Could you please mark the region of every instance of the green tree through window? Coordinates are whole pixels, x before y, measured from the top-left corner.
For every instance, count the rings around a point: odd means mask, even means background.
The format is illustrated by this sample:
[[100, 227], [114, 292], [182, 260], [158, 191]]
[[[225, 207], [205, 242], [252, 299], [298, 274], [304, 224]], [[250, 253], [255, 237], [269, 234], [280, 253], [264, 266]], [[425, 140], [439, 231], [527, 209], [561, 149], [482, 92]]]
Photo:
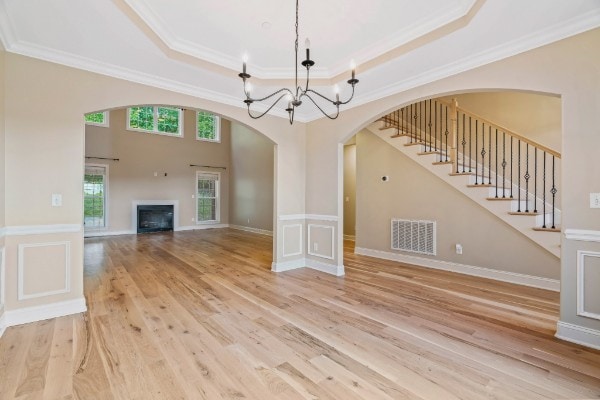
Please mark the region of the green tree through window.
[[199, 111], [197, 113], [197, 140], [213, 141], [220, 142], [219, 121], [219, 117], [213, 114], [207, 112]]
[[145, 106], [133, 107], [128, 109], [128, 129], [140, 130], [149, 132], [167, 134], [175, 136], [182, 136], [182, 110], [178, 108], [166, 107]]

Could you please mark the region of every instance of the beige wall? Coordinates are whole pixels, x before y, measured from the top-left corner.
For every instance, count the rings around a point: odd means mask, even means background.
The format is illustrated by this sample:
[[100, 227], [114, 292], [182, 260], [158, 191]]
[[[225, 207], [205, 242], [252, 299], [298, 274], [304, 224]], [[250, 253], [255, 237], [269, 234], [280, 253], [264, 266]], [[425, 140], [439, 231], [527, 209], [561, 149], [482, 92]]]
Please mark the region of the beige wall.
[[[8, 53], [5, 59], [4, 79], [5, 83], [6, 159], [6, 207], [6, 225], [21, 230], [19, 234], [8, 233], [7, 239], [7, 311], [12, 313], [24, 308], [79, 299], [83, 296], [82, 184], [84, 167], [84, 139], [85, 127], [82, 115], [92, 111], [122, 107], [134, 104], [162, 104], [209, 111], [240, 122], [270, 138], [276, 145], [276, 177], [274, 186], [277, 214], [305, 214], [305, 127], [302, 123], [290, 126], [287, 120], [268, 116], [257, 121], [249, 119], [245, 109], [151, 87]], [[21, 300], [17, 297], [19, 259], [19, 247], [35, 244], [46, 245], [55, 242], [70, 242], [66, 259], [70, 259], [69, 290], [64, 293]], [[274, 230], [274, 261], [280, 262], [299, 257], [283, 257], [280, 233], [287, 221], [277, 219], [277, 226]], [[63, 206], [51, 207], [52, 193], [62, 194]], [[59, 274], [62, 267], [58, 259], [52, 268]], [[64, 230], [79, 230], [74, 233], [63, 233]], [[42, 171], [45, 179], [38, 179]], [[65, 312], [73, 309], [61, 308]]]
[[[109, 172], [108, 231], [119, 232], [137, 230], [132, 224], [132, 200], [177, 200], [179, 204], [179, 219], [174, 224], [181, 228], [198, 226], [195, 221], [196, 207], [194, 198], [196, 171], [205, 171], [220, 172], [221, 179], [220, 223], [227, 224], [229, 220], [229, 212], [230, 122], [222, 120], [221, 129], [221, 143], [215, 143], [196, 140], [196, 110], [184, 110], [184, 132], [182, 138], [131, 131], [126, 129], [126, 108], [110, 111], [110, 127], [86, 125], [85, 146], [85, 156], [92, 157], [118, 158], [119, 162], [89, 159], [85, 163], [100, 164], [108, 164]], [[225, 170], [194, 167], [190, 167], [191, 164], [225, 167]]]
[[494, 122], [508, 129], [520, 134], [554, 150], [561, 152], [561, 99], [557, 96], [523, 92], [507, 91], [500, 91], [496, 92], [466, 93], [444, 98], [448, 102], [452, 97], [456, 98], [460, 107]]
[[[546, 278], [560, 279], [560, 261], [555, 257], [476, 204], [471, 200], [424, 169], [418, 164], [367, 130], [358, 133], [356, 146], [357, 162], [356, 184], [357, 190], [357, 224], [356, 247], [395, 253], [403, 253], [391, 250], [390, 223], [391, 218], [415, 220], [432, 220], [437, 222], [437, 256], [427, 256], [411, 253], [404, 254], [427, 258]], [[455, 244], [463, 245], [463, 255], [458, 255], [455, 251]], [[381, 176], [389, 176], [387, 183], [381, 180]]]
[[233, 122], [231, 126], [231, 142], [230, 197], [229, 222], [233, 225], [269, 231], [273, 231], [274, 142], [259, 133], [240, 124]]
[[[5, 249], [4, 251], [5, 240], [3, 231], [5, 226], [5, 119], [4, 115], [5, 89], [5, 54], [4, 50], [0, 48], [0, 233], [0, 315], [0, 319], [4, 313], [5, 283], [5, 277], [4, 270], [5, 266], [4, 257]], [[0, 326], [0, 333], [2, 329], [2, 326]]]
[[343, 231], [344, 235], [355, 236], [356, 228], [356, 190], [357, 186], [356, 177], [356, 156], [357, 148], [355, 144], [344, 145], [344, 179], [343, 183], [344, 187], [344, 205], [343, 216], [344, 214]]
[[[562, 173], [563, 177], [562, 202], [562, 229], [600, 230], [600, 209], [589, 209], [589, 192], [600, 192], [599, 180], [593, 178], [600, 176], [600, 166], [597, 162], [597, 150], [600, 146], [600, 73], [600, 54], [597, 50], [600, 43], [600, 28], [558, 42], [428, 84], [406, 90], [401, 93], [361, 105], [343, 113], [337, 121], [323, 119], [310, 123], [307, 127], [307, 189], [306, 208], [308, 213], [339, 215], [337, 245], [340, 250], [343, 213], [342, 200], [342, 181], [343, 152], [340, 146], [350, 137], [379, 117], [399, 107], [418, 100], [474, 91], [516, 90], [547, 93], [562, 97]], [[574, 253], [585, 243], [564, 238], [562, 244], [563, 254], [561, 262], [561, 321], [579, 326], [600, 330], [600, 321], [577, 316]]]

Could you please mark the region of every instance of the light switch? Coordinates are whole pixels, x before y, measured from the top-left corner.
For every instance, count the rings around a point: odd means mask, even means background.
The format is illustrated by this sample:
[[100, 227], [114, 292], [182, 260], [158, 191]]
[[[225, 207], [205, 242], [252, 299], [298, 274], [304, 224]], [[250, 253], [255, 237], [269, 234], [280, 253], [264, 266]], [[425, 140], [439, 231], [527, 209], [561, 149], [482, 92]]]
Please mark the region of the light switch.
[[62, 195], [60, 194], [52, 194], [52, 206], [54, 207], [58, 207], [62, 206]]
[[600, 208], [600, 193], [590, 193], [590, 208]]

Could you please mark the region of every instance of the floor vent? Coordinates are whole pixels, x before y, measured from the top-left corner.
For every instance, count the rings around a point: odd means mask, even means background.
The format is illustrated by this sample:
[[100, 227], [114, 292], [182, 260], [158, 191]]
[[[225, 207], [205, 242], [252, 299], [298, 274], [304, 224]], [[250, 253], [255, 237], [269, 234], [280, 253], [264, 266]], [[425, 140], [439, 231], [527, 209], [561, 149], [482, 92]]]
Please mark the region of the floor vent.
[[391, 219], [391, 249], [430, 255], [436, 255], [436, 221], [413, 220]]

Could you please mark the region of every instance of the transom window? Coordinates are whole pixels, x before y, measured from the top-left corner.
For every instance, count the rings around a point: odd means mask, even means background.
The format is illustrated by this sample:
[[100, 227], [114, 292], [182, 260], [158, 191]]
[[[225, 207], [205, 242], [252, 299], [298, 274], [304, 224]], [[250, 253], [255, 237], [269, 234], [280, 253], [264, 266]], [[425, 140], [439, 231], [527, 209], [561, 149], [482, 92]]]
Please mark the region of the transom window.
[[84, 176], [84, 229], [104, 228], [107, 226], [106, 215], [106, 211], [108, 167], [104, 165], [86, 165]]
[[219, 212], [220, 190], [220, 173], [210, 173], [197, 171], [196, 187], [197, 199], [196, 205], [197, 223], [214, 223], [219, 222], [220, 218]]
[[197, 116], [196, 120], [197, 128], [197, 140], [216, 142], [220, 142], [220, 118], [213, 114], [207, 112], [201, 111], [197, 111]]
[[127, 118], [127, 129], [179, 137], [183, 137], [183, 111], [179, 108], [155, 106], [128, 107]]
[[99, 126], [108, 127], [109, 125], [109, 113], [106, 111], [102, 112], [90, 113], [84, 115], [85, 123], [91, 125], [95, 125]]

